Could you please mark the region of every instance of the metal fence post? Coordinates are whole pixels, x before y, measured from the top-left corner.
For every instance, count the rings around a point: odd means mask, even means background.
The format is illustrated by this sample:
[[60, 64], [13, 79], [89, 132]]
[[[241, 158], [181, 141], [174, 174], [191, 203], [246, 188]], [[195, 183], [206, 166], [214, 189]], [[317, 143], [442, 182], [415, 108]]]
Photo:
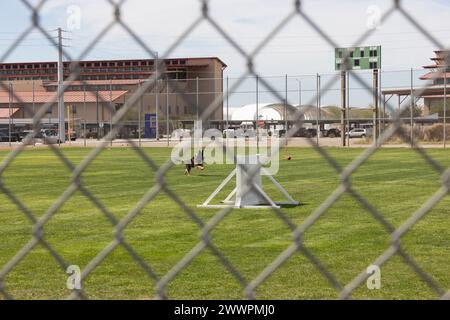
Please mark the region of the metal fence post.
[[413, 143], [414, 131], [413, 133], [414, 125], [414, 109], [415, 105], [414, 86], [414, 81], [413, 76], [414, 78], [414, 72], [412, 67], [411, 70], [411, 91], [410, 95], [411, 99], [410, 114], [410, 127], [411, 125], [410, 132], [410, 136], [411, 148], [413, 147]]
[[321, 95], [321, 79], [319, 74], [317, 72], [316, 77], [316, 96], [317, 94], [316, 103], [316, 108], [317, 106], [316, 113], [316, 122], [317, 130], [316, 141], [318, 147], [320, 143], [321, 126], [320, 123], [321, 117], [320, 113]]
[[378, 100], [378, 70], [374, 68], [373, 73], [373, 84], [372, 91], [373, 111], [373, 128], [372, 133], [373, 139], [373, 143], [376, 144], [378, 143], [378, 122], [379, 114], [378, 116], [379, 111]]
[[342, 69], [341, 74], [341, 129], [342, 135], [341, 139], [342, 145], [344, 148], [346, 145], [346, 139], [345, 135], [346, 131], [346, 126], [345, 122], [346, 116], [346, 71]]
[[87, 116], [86, 99], [86, 88], [84, 84], [83, 89], [83, 117], [84, 129], [83, 127], [84, 135], [83, 133], [84, 139], [84, 147], [88, 146], [87, 145], [87, 136], [86, 138], [87, 133], [86, 126]]
[[288, 104], [288, 76], [286, 73], [285, 78], [285, 100], [284, 109], [285, 127], [285, 142], [286, 148], [288, 145], [288, 114], [287, 110]]
[[257, 138], [257, 153], [259, 150], [259, 78], [257, 75], [255, 79], [256, 85], [256, 113], [255, 130]]
[[198, 122], [199, 118], [199, 78], [197, 75], [196, 80], [196, 119]]
[[443, 137], [444, 149], [446, 148], [447, 144], [447, 130], [446, 132], [447, 126], [447, 118], [446, 120], [447, 114], [447, 62], [445, 62], [444, 79], [444, 106], [443, 110], [444, 120]]
[[227, 75], [226, 82], [226, 111], [227, 109], [226, 116], [226, 129], [230, 128], [229, 127], [229, 78]]
[[[112, 121], [113, 106], [112, 93], [112, 78], [110, 81], [110, 113], [109, 125], [110, 123], [110, 132], [112, 132], [112, 126], [113, 128]], [[111, 137], [110, 145], [112, 148], [113, 144], [113, 137]]]
[[[138, 115], [138, 144], [140, 148], [142, 146], [141, 135], [141, 116], [143, 103], [143, 99], [142, 94], [139, 100]], [[139, 87], [142, 88], [142, 84], [143, 83], [139, 82]]]
[[169, 116], [170, 118], [169, 103], [169, 80], [167, 76], [166, 78], [166, 123], [167, 145], [169, 148], [170, 144], [170, 130], [169, 125], [170, 127], [170, 123]]
[[[347, 132], [349, 132], [351, 128], [350, 123], [351, 112], [350, 105], [350, 76], [351, 74], [349, 70], [347, 73], [347, 97], [346, 110], [347, 108], [346, 117], [347, 121], [346, 122], [346, 128]], [[350, 135], [349, 133], [346, 137], [347, 143], [347, 147], [350, 147]]]
[[156, 53], [155, 70], [156, 81], [155, 90], [155, 105], [156, 125], [156, 141], [159, 141], [159, 81], [160, 83], [159, 79], [158, 58], [158, 53]]
[[10, 81], [8, 85], [9, 91], [8, 89], [9, 103], [8, 105], [9, 109], [9, 120], [8, 125], [9, 123], [9, 130], [8, 128], [9, 134], [9, 147], [11, 147], [12, 143], [12, 131], [11, 133], [12, 127], [12, 115], [13, 117], [12, 108], [12, 84]]

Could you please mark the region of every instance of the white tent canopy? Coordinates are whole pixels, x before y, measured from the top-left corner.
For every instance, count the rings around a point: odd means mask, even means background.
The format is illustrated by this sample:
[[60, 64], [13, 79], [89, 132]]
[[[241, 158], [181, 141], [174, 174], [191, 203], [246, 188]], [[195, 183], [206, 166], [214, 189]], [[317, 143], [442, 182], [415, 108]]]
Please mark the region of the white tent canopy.
[[[284, 109], [285, 107], [283, 103], [262, 103], [258, 105], [258, 110], [259, 120], [269, 121], [272, 120], [284, 120]], [[235, 121], [255, 121], [257, 116], [257, 104], [249, 104], [236, 109], [235, 109], [231, 115], [230, 120]], [[293, 116], [296, 110], [296, 108], [291, 105], [287, 105], [287, 112], [289, 120], [294, 118]]]

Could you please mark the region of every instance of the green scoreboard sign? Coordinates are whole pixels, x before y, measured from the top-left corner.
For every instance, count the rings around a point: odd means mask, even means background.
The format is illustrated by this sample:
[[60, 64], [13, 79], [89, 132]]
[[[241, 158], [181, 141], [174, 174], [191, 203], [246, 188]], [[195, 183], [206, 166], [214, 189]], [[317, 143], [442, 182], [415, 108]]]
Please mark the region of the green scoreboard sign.
[[341, 67], [344, 62], [345, 57], [349, 58], [348, 59], [348, 63], [347, 70], [360, 70], [381, 69], [381, 46], [370, 46], [366, 47], [340, 48], [335, 48], [335, 70], [341, 70]]

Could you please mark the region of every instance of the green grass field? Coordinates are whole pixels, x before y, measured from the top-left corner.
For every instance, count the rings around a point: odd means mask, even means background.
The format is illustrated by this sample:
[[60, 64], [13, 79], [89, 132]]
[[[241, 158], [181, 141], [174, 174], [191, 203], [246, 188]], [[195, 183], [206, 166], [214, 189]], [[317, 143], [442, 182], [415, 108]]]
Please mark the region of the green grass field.
[[[346, 194], [305, 234], [304, 243], [337, 278], [342, 285], [346, 284], [373, 262], [388, 246], [390, 238], [382, 226], [351, 197]], [[409, 149], [382, 149], [371, 158], [353, 175], [353, 186], [397, 228], [439, 188], [440, 176], [421, 158]], [[213, 230], [212, 237], [214, 243], [249, 282], [253, 279], [291, 243], [292, 233], [272, 210], [234, 210]], [[165, 194], [159, 194], [126, 229], [125, 238], [151, 267], [162, 277], [199, 242], [200, 229], [177, 204]], [[125, 216], [154, 183], [154, 173], [132, 150], [119, 148], [104, 151], [83, 175], [83, 184], [119, 219]], [[79, 265], [83, 269], [113, 238], [112, 225], [87, 198], [77, 192], [45, 226], [45, 237], [69, 264]], [[48, 149], [26, 150], [15, 160], [2, 177], [5, 184], [37, 217], [42, 217], [68, 186], [72, 174]], [[282, 160], [280, 171], [276, 178], [302, 205], [283, 210], [296, 225], [300, 225], [337, 187], [339, 179], [333, 168], [312, 149], [292, 149], [293, 161]], [[449, 196], [437, 206], [402, 239], [403, 248], [445, 289], [450, 288], [450, 241]], [[117, 247], [84, 282], [84, 289], [90, 299], [151, 299], [155, 297], [155, 284], [122, 247]], [[168, 285], [167, 294], [171, 299], [240, 299], [244, 297], [243, 288], [207, 248]], [[17, 299], [63, 299], [71, 293], [66, 287], [67, 276], [43, 247], [38, 246], [20, 262], [6, 278], [6, 289]], [[296, 254], [266, 280], [256, 291], [257, 299], [335, 299], [339, 295], [305, 257]], [[369, 299], [432, 299], [438, 296], [396, 255], [382, 269], [382, 289], [368, 290], [365, 284], [355, 291], [352, 298]], [[184, 176], [182, 166], [173, 167], [167, 174], [168, 187], [173, 191], [206, 222], [213, 217], [217, 210], [197, 208], [231, 170], [232, 166], [214, 165], [201, 172], [195, 171], [191, 177]], [[31, 239], [32, 223], [0, 192], [0, 269]], [[363, 149], [332, 149], [326, 149], [342, 166], [350, 163]], [[149, 148], [144, 151], [159, 164], [164, 163], [170, 154], [168, 149]], [[64, 149], [64, 154], [77, 165], [88, 153], [90, 149]], [[442, 166], [450, 167], [450, 151], [427, 150]], [[267, 185], [266, 191], [273, 195], [275, 190]], [[7, 151], [0, 151], [1, 160], [7, 155]]]

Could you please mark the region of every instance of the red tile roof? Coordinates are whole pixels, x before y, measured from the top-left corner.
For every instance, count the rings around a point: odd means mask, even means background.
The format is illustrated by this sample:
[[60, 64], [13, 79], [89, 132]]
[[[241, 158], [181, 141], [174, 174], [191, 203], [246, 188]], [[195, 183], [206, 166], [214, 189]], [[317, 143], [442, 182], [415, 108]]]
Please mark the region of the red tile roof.
[[[421, 80], [426, 80], [439, 79], [443, 79], [444, 77], [444, 73], [442, 72], [438, 73], [432, 72], [430, 72], [420, 77]], [[446, 75], [447, 79], [450, 79], [450, 72], [447, 72]]]
[[[4, 118], [8, 119], [10, 114], [10, 110], [7, 108], [0, 108], [0, 119], [6, 119]], [[12, 108], [11, 110], [11, 114], [13, 114], [19, 110], [18, 108]]]
[[[100, 102], [105, 101], [114, 101], [125, 95], [128, 91], [123, 90], [121, 91], [98, 91], [99, 99]], [[34, 97], [34, 102], [38, 103], [57, 102], [57, 92], [35, 92]], [[69, 92], [65, 92], [64, 97], [64, 101], [67, 103], [84, 103], [84, 93], [80, 91], [71, 91]], [[30, 91], [25, 92], [21, 92], [15, 91], [12, 103], [33, 103], [33, 93]], [[97, 101], [96, 92], [86, 91], [86, 103], [93, 103]], [[0, 104], [5, 104], [9, 103], [9, 92], [0, 92]]]
[[[84, 84], [89, 85], [111, 85], [109, 84], [116, 85], [133, 85], [141, 83], [145, 81], [144, 79], [125, 79], [123, 80], [95, 80], [79, 81], [75, 81], [65, 82], [66, 85], [75, 86], [83, 86]], [[45, 85], [43, 86], [57, 86], [59, 82], [47, 82], [43, 84]]]

